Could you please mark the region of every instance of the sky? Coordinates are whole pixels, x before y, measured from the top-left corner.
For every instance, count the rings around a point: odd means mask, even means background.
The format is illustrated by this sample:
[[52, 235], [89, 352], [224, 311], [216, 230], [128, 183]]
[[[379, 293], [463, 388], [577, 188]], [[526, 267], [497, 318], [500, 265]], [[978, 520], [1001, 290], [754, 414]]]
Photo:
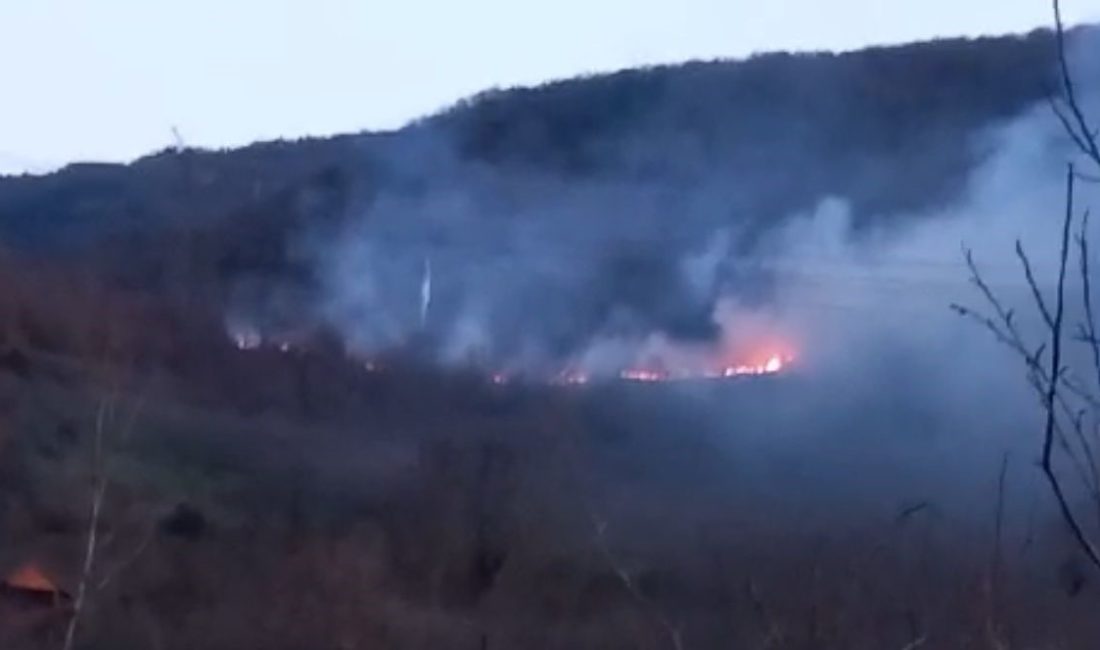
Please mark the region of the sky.
[[[648, 64], [743, 56], [770, 50], [844, 50], [937, 37], [1023, 32], [1052, 22], [1047, 0], [542, 0], [155, 0], [0, 0], [0, 173], [43, 171], [71, 161], [126, 161], [174, 143], [173, 127], [190, 146], [229, 147], [260, 140], [394, 128], [478, 91]], [[1100, 21], [1100, 0], [1062, 0], [1068, 23]]]

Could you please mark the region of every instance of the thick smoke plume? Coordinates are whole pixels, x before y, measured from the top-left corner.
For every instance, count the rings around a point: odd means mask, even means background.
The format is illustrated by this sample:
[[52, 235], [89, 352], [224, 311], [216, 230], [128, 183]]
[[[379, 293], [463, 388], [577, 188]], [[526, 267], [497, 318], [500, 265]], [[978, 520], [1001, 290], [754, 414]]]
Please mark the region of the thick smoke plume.
[[[984, 331], [950, 311], [950, 304], [980, 301], [969, 282], [962, 250], [971, 249], [986, 278], [1006, 303], [1016, 306], [1024, 332], [1040, 333], [1014, 246], [1018, 239], [1026, 245], [1042, 290], [1052, 290], [1066, 161], [1074, 157], [1071, 144], [1045, 104], [969, 135], [966, 145], [981, 162], [965, 177], [962, 198], [939, 210], [856, 219], [849, 196], [821, 195], [815, 207], [760, 225], [759, 215], [742, 211], [754, 189], [689, 142], [662, 142], [662, 172], [646, 173], [656, 152], [638, 136], [592, 154], [616, 161], [581, 174], [473, 161], [462, 156], [453, 133], [431, 120], [369, 151], [382, 188], [357, 207], [336, 237], [310, 237], [306, 253], [319, 270], [323, 294], [313, 318], [338, 331], [351, 353], [366, 357], [405, 347], [445, 365], [474, 365], [490, 372], [545, 380], [571, 373], [610, 378], [637, 366], [701, 372], [741, 364], [760, 364], [775, 354], [790, 362], [774, 390], [753, 398], [684, 394], [689, 411], [710, 414], [695, 421], [755, 460], [740, 472], [780, 472], [788, 489], [813, 489], [889, 508], [905, 497], [949, 501], [966, 513], [989, 511], [989, 491], [1004, 453], [1014, 458], [1012, 482], [1020, 494], [1033, 495], [1038, 409], [1019, 362]], [[1095, 70], [1076, 66], [1089, 108], [1100, 116]], [[1091, 184], [1079, 196], [1080, 204], [1100, 205], [1098, 188]], [[1084, 52], [1097, 44], [1082, 42], [1076, 61], [1098, 61]], [[1013, 507], [1032, 507], [1036, 499], [1019, 497]]]
[[[336, 238], [312, 243], [323, 281], [322, 318], [336, 327], [353, 350], [366, 354], [416, 342], [443, 363], [472, 363], [496, 370], [544, 376], [569, 367], [604, 375], [650, 358], [672, 366], [720, 357], [733, 364], [772, 352], [805, 360], [855, 353], [849, 345], [825, 342], [831, 330], [898, 338], [900, 346], [953, 332], [943, 306], [966, 297], [961, 246], [971, 246], [999, 283], [1016, 291], [1022, 284], [1012, 254], [1015, 238], [1024, 238], [1039, 261], [1051, 257], [1050, 220], [1056, 216], [1067, 142], [1046, 108], [1039, 106], [1020, 118], [971, 135], [970, 149], [984, 154], [984, 162], [971, 172], [963, 200], [934, 214], [890, 215], [856, 226], [845, 196], [821, 196], [816, 209], [786, 216], [761, 230], [755, 217], [736, 210], [755, 189], [724, 173], [721, 165], [708, 166], [688, 146], [666, 151], [680, 159], [678, 176], [638, 177], [645, 160], [630, 161], [616, 172], [566, 176], [549, 171], [475, 164], [459, 156], [451, 134], [431, 123], [418, 127], [415, 136], [372, 151], [386, 178], [383, 189], [357, 211]], [[646, 149], [629, 139], [605, 157], [621, 161]]]

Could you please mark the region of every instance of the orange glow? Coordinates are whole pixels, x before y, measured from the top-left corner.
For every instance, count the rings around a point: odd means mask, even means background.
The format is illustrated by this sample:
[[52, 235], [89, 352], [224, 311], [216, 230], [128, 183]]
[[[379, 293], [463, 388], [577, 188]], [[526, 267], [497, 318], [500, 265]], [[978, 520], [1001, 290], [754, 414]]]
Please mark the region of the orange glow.
[[651, 382], [663, 381], [669, 379], [668, 374], [660, 371], [646, 369], [632, 368], [620, 372], [620, 378], [626, 380], [632, 381]]
[[651, 366], [640, 366], [629, 368], [620, 372], [619, 377], [627, 381], [650, 382], [685, 380], [732, 378], [744, 376], [759, 376], [779, 374], [788, 369], [793, 359], [792, 355], [775, 352], [770, 352], [747, 363], [743, 362], [724, 365], [711, 365], [704, 361], [695, 366], [681, 365], [674, 372]]
[[28, 564], [21, 567], [6, 578], [3, 582], [9, 587], [25, 591], [37, 592], [54, 593], [59, 591], [56, 585], [48, 578], [44, 574], [39, 568], [32, 564]]
[[[602, 364], [588, 364], [586, 356], [581, 355], [554, 370], [545, 368], [540, 372], [514, 368], [488, 367], [477, 364], [468, 367], [485, 382], [500, 386], [531, 382], [562, 386], [584, 386], [592, 383], [616, 380], [647, 383], [730, 379], [744, 377], [776, 375], [789, 372], [796, 359], [790, 337], [775, 334], [775, 330], [756, 329], [741, 336], [726, 336], [712, 344], [685, 343], [654, 336], [632, 344], [633, 349], [627, 348], [624, 365], [612, 365], [601, 357]], [[382, 359], [355, 354], [356, 363], [368, 374], [385, 374], [392, 368]], [[274, 349], [297, 350], [289, 341], [272, 343]]]

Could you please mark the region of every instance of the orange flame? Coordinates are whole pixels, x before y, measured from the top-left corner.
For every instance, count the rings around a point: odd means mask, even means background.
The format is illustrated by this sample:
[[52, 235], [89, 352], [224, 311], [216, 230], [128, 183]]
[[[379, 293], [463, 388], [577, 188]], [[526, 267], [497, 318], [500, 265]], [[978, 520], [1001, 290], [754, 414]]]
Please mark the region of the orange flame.
[[620, 378], [626, 380], [632, 381], [651, 382], [663, 381], [669, 379], [668, 373], [660, 371], [638, 368], [631, 368], [620, 372]]
[[674, 372], [652, 367], [642, 366], [631, 367], [618, 373], [620, 378], [627, 381], [650, 382], [702, 379], [717, 379], [750, 376], [774, 375], [784, 372], [793, 360], [793, 355], [771, 352], [758, 361], [746, 363], [737, 363], [726, 365], [709, 366], [701, 368], [681, 368]]

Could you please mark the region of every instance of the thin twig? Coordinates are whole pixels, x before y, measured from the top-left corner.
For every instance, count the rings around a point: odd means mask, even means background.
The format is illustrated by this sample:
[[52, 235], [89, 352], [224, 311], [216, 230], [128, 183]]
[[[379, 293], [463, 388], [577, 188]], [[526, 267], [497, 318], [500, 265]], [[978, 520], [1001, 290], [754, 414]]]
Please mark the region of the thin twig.
[[[1045, 397], [1046, 419], [1044, 431], [1042, 462], [1042, 469], [1058, 502], [1062, 516], [1078, 544], [1096, 568], [1100, 570], [1100, 554], [1086, 534], [1069, 504], [1059, 479], [1053, 468], [1053, 448], [1055, 436], [1056, 412], [1056, 400], [1058, 392], [1058, 381], [1051, 381]], [[1074, 172], [1072, 162], [1068, 167], [1066, 186], [1066, 207], [1063, 227], [1054, 319], [1051, 331], [1051, 354], [1050, 375], [1055, 378], [1060, 372], [1062, 337], [1062, 325], [1064, 313], [1064, 295], [1066, 270], [1074, 208]]]
[[1017, 240], [1015, 244], [1015, 250], [1024, 270], [1026, 282], [1032, 293], [1037, 307], [1044, 321], [1048, 328], [1054, 328], [1054, 320], [1048, 308], [1036, 281], [1032, 269], [1029, 259], [1024, 250], [1021, 241]]
[[[965, 306], [952, 303], [951, 308], [959, 314], [974, 321], [990, 331], [998, 341], [1010, 348], [1024, 360], [1027, 371], [1027, 380], [1039, 398], [1040, 406], [1045, 409], [1045, 396], [1052, 382], [1041, 362], [1047, 345], [1041, 345], [1033, 352], [1029, 351], [1012, 319], [1014, 312], [1005, 310], [990, 291], [986, 296], [1003, 323], [998, 325], [992, 318]], [[1056, 396], [1057, 405], [1067, 418], [1076, 425], [1074, 431], [1078, 442], [1082, 447], [1082, 454], [1074, 453], [1061, 426], [1056, 420], [1055, 427], [1055, 440], [1065, 452], [1083, 486], [1097, 501], [1100, 507], [1100, 476], [1091, 447], [1086, 438], [1075, 410], [1062, 393], [1058, 392]], [[1095, 409], [1100, 403], [1082, 387], [1069, 380], [1064, 372], [1058, 376], [1058, 383], [1071, 393], [1089, 403]], [[985, 291], [989, 290], [976, 267], [970, 259], [974, 284]], [[1080, 459], [1081, 454], [1087, 457], [1087, 462]]]
[[1086, 341], [1092, 354], [1093, 365], [1098, 388], [1100, 388], [1100, 340], [1098, 340], [1092, 298], [1089, 263], [1089, 253], [1087, 231], [1090, 213], [1087, 209], [1082, 218], [1080, 233], [1077, 238], [1080, 260], [1080, 272], [1082, 280], [1083, 301], [1085, 314], [1085, 328]]
[[657, 603], [640, 591], [630, 573], [620, 564], [607, 542], [607, 522], [599, 516], [598, 512], [590, 497], [580, 488], [582, 484], [580, 454], [577, 448], [577, 442], [570, 434], [561, 438], [563, 451], [567, 457], [566, 470], [572, 478], [571, 484], [577, 491], [576, 496], [592, 524], [595, 534], [595, 545], [601, 555], [630, 596], [640, 605], [647, 615], [653, 616], [666, 634], [672, 650], [684, 650], [682, 631]]
[[590, 513], [592, 522], [596, 532], [597, 547], [626, 590], [640, 605], [651, 611], [666, 633], [673, 650], [684, 650], [681, 631], [655, 602], [641, 591], [628, 571], [617, 562], [607, 543], [606, 537], [607, 523], [597, 517], [594, 513]]
[[1097, 142], [1097, 134], [1090, 125], [1080, 105], [1066, 54], [1066, 44], [1064, 24], [1062, 18], [1060, 0], [1053, 0], [1057, 49], [1059, 66], [1064, 95], [1063, 99], [1068, 107], [1073, 119], [1073, 125], [1067, 119], [1063, 119], [1063, 124], [1081, 151], [1100, 166], [1100, 146]]
[[140, 558], [150, 546], [156, 535], [156, 531], [155, 527], [151, 527], [140, 543], [132, 554], [114, 564], [112, 568], [105, 572], [103, 576], [98, 582], [95, 590], [100, 591], [106, 588], [114, 578]]
[[103, 471], [103, 440], [107, 414], [111, 409], [108, 399], [102, 399], [97, 409], [93, 445], [93, 495], [81, 571], [72, 613], [67, 626], [62, 650], [71, 650], [86, 601], [88, 589], [94, 567], [98, 541], [98, 528], [107, 486], [106, 476]]
[[1086, 140], [1082, 139], [1077, 132], [1077, 127], [1071, 119], [1059, 105], [1055, 99], [1051, 97], [1048, 100], [1052, 111], [1060, 123], [1064, 131], [1068, 136], [1077, 148], [1083, 151], [1087, 151], [1089, 146]]

